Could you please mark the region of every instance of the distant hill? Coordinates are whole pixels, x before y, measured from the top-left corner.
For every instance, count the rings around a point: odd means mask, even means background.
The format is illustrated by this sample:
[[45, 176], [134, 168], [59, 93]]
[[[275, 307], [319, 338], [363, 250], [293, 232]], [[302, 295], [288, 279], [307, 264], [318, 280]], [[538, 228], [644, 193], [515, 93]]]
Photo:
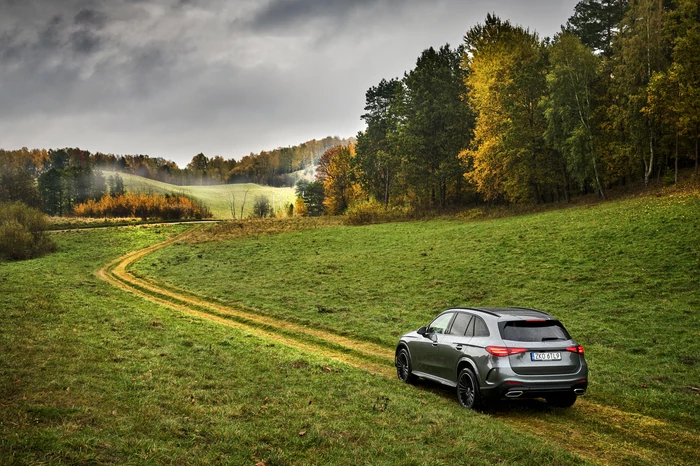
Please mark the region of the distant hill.
[[[211, 211], [216, 219], [232, 219], [229, 202], [232, 194], [235, 198], [236, 218], [240, 218], [241, 207], [244, 207], [243, 216], [247, 217], [252, 214], [254, 201], [257, 196], [265, 196], [269, 199], [275, 210], [282, 208], [288, 203], [294, 203], [295, 197], [294, 188], [288, 187], [269, 187], [251, 183], [243, 183], [200, 186], [179, 186], [127, 173], [118, 173], [123, 179], [125, 187], [128, 192], [163, 194], [183, 193], [194, 197], [205, 204]], [[103, 175], [107, 178], [117, 173], [112, 171], [104, 171]], [[242, 204], [245, 197], [245, 205]]]
[[341, 145], [347, 145], [354, 142], [354, 138], [345, 139], [335, 136], [318, 140], [314, 139], [297, 145], [249, 154], [238, 161], [234, 159], [225, 159], [220, 156], [208, 156], [202, 153], [193, 156], [192, 160], [183, 169], [171, 161], [159, 157], [153, 158], [147, 155], [118, 155], [97, 153], [91, 154], [86, 152], [86, 156], [91, 159], [95, 167], [105, 170], [134, 174], [146, 178], [176, 185], [189, 186], [213, 185], [228, 183], [254, 183], [270, 186], [285, 186], [292, 187], [300, 179], [313, 179], [314, 170], [320, 157], [329, 149]]

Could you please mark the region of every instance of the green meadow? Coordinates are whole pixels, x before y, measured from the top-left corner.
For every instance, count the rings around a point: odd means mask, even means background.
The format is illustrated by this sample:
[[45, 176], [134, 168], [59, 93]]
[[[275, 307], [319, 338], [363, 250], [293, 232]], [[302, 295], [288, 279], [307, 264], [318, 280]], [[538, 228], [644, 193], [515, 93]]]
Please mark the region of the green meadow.
[[338, 226], [274, 235], [225, 240], [225, 227], [215, 227], [203, 242], [182, 242], [158, 251], [133, 265], [137, 275], [157, 278], [167, 284], [228, 305], [327, 330], [328, 332], [393, 347], [401, 334], [427, 324], [433, 316], [450, 306], [520, 306], [541, 309], [559, 318], [585, 348], [591, 374], [588, 399], [700, 428], [700, 337], [700, 198], [695, 193], [664, 197], [646, 196], [594, 205], [487, 221], [440, 220], [384, 224], [360, 227]]
[[239, 464], [244, 465], [369, 464], [486, 464], [697, 464], [700, 423], [700, 341], [698, 337], [700, 298], [700, 195], [690, 190], [494, 220], [443, 219], [353, 227], [339, 225], [337, 221], [294, 224], [300, 230], [271, 234], [293, 224], [284, 220], [198, 227], [196, 234], [153, 252], [131, 265], [131, 272], [165, 288], [336, 335], [392, 348], [400, 334], [423, 325], [447, 306], [532, 306], [555, 314], [585, 348], [590, 370], [589, 393], [570, 410], [553, 409], [541, 401], [504, 403], [481, 412], [461, 410], [451, 391], [424, 382], [414, 386], [264, 337], [157, 304], [101, 280], [95, 273], [113, 259], [188, 231], [190, 225], [138, 226], [54, 233], [58, 252], [38, 259], [0, 265], [0, 464]]
[[[294, 203], [295, 199], [294, 188], [287, 187], [277, 188], [250, 183], [201, 186], [178, 186], [126, 173], [117, 173], [123, 178], [125, 187], [128, 192], [161, 194], [183, 193], [196, 198], [210, 209], [215, 219], [232, 219], [230, 203], [231, 197], [233, 195], [236, 208], [236, 218], [240, 218], [241, 208], [243, 208], [243, 218], [251, 217], [253, 210], [253, 205], [257, 196], [263, 196], [267, 197], [274, 209], [283, 209], [286, 204]], [[103, 175], [107, 178], [116, 174], [116, 172], [104, 171]]]
[[0, 464], [233, 464], [237, 465], [338, 464], [453, 464], [456, 457], [474, 464], [581, 464], [587, 462], [561, 448], [484, 414], [459, 410], [450, 396], [428, 390], [420, 390], [377, 375], [198, 318], [187, 316], [110, 286], [96, 277], [95, 271], [109, 261], [129, 251], [161, 241], [186, 227], [131, 227], [54, 234], [59, 252], [36, 260], [0, 264], [0, 421]]

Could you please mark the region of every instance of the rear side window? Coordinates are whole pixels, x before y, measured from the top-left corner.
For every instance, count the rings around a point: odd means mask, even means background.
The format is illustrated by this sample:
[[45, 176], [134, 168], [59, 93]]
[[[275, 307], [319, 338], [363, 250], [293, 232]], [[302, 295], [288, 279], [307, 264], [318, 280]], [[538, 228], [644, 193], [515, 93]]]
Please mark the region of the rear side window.
[[466, 336], [481, 337], [486, 337], [491, 336], [487, 326], [483, 320], [479, 316], [474, 316], [469, 324], [468, 328], [466, 332]]
[[474, 328], [474, 337], [484, 337], [491, 336], [487, 326], [483, 320], [479, 317], [475, 316], [474, 321], [475, 319]]
[[570, 339], [569, 335], [562, 325], [557, 321], [514, 321], [505, 323], [501, 330], [501, 335], [504, 340], [531, 342], [566, 340]]

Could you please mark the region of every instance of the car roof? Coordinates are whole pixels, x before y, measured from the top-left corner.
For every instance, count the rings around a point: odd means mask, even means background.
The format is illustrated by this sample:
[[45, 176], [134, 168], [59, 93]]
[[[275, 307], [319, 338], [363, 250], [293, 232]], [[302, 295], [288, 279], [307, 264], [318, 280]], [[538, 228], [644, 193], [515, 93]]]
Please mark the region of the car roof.
[[516, 307], [484, 307], [478, 308], [462, 307], [452, 308], [455, 310], [465, 310], [482, 312], [497, 317], [511, 317], [518, 318], [516, 317], [529, 318], [554, 319], [551, 315], [545, 312], [533, 309]]

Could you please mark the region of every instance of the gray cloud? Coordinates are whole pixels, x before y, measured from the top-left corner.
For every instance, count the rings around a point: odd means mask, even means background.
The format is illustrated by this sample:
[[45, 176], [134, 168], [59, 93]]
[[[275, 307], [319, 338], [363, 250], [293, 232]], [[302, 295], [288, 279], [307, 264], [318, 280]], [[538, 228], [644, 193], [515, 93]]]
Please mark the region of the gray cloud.
[[41, 48], [51, 50], [60, 47], [61, 43], [60, 35], [63, 21], [61, 15], [54, 15], [48, 22], [44, 29], [40, 32], [38, 41], [36, 45]]
[[99, 29], [103, 28], [106, 22], [106, 16], [101, 12], [93, 9], [85, 8], [75, 15], [74, 20], [75, 24], [94, 28]]
[[486, 0], [437, 0], [431, 2], [388, 0], [273, 0], [262, 5], [256, 0], [45, 0], [0, 1], [0, 148], [79, 146], [87, 150], [120, 153], [146, 153], [175, 160], [183, 166], [197, 153], [234, 157], [329, 135], [351, 136], [361, 129], [365, 90], [383, 78], [395, 77], [412, 68], [422, 49], [446, 43], [458, 45], [465, 30], [492, 12], [550, 35], [569, 17], [577, 0], [554, 1]]
[[99, 50], [101, 40], [99, 36], [88, 30], [79, 30], [72, 33], [70, 37], [70, 41], [73, 49], [76, 53], [85, 54], [89, 54], [94, 53]]
[[359, 10], [370, 9], [377, 6], [391, 6], [398, 7], [406, 3], [394, 0], [356, 0], [352, 1], [342, 0], [272, 0], [253, 14], [249, 21], [252, 28], [270, 29], [292, 27], [319, 18], [330, 19], [340, 23]]

